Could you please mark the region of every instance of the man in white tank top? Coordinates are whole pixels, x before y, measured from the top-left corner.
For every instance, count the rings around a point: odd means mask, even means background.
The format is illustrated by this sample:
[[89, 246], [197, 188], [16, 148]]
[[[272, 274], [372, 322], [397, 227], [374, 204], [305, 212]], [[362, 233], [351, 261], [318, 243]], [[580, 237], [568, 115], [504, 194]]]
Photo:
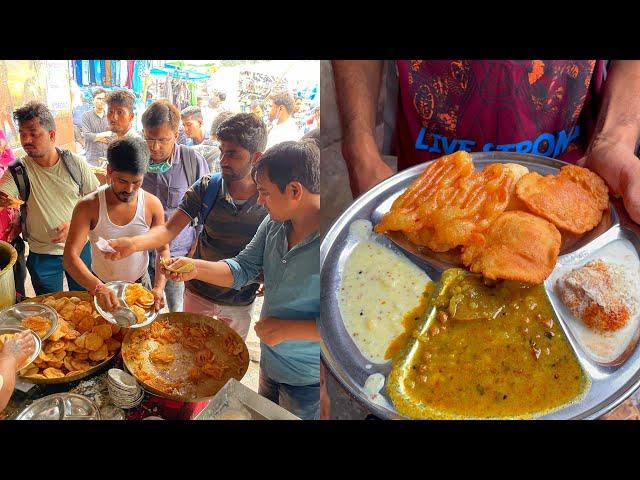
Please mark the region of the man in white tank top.
[[[99, 238], [111, 239], [146, 234], [152, 227], [164, 225], [164, 209], [159, 199], [141, 188], [142, 183], [149, 164], [150, 153], [143, 139], [131, 137], [125, 137], [110, 143], [107, 152], [107, 184], [80, 200], [74, 209], [64, 252], [64, 266], [72, 277], [98, 299], [99, 304], [108, 312], [118, 308], [118, 301], [114, 293], [104, 286], [104, 282], [120, 280], [141, 283], [147, 287], [151, 287], [147, 269], [149, 260], [148, 251], [139, 252], [122, 261], [107, 261], [96, 245]], [[166, 281], [164, 275], [156, 275], [152, 291], [155, 298], [154, 308], [158, 310], [164, 306], [164, 289]], [[80, 254], [88, 236], [93, 255], [92, 271], [87, 268], [80, 258]], [[169, 245], [164, 245], [157, 249], [157, 272], [160, 258], [170, 258]]]

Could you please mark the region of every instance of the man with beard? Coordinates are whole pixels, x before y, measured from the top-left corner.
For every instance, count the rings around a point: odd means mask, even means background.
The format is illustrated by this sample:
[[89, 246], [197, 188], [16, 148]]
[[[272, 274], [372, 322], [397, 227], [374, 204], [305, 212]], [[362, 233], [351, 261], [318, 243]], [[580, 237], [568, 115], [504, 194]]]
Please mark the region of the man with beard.
[[116, 90], [109, 93], [106, 98], [106, 102], [108, 107], [107, 117], [111, 131], [115, 134], [113, 139], [118, 139], [131, 136], [140, 137], [133, 126], [135, 97], [133, 93], [128, 90]]
[[[257, 202], [258, 196], [256, 186], [251, 176], [251, 170], [265, 149], [267, 134], [265, 124], [253, 114], [241, 112], [223, 122], [217, 130], [221, 153], [220, 163], [222, 174], [205, 175], [188, 190], [178, 208], [165, 225], [152, 229], [147, 235], [109, 240], [110, 244], [118, 253], [104, 255], [114, 260], [120, 260], [134, 253], [154, 248], [171, 241], [190, 223], [196, 221], [203, 226], [193, 258], [215, 261], [236, 256], [250, 242], [267, 213], [264, 207]], [[245, 339], [249, 329], [252, 306], [259, 284], [254, 282], [237, 289], [213, 285], [197, 280], [186, 282], [184, 301], [184, 311], [216, 316], [227, 323]], [[212, 203], [208, 197], [214, 193]]]
[[[64, 270], [62, 258], [73, 209], [78, 199], [98, 188], [99, 182], [84, 159], [70, 152], [55, 147], [56, 127], [53, 116], [44, 103], [31, 102], [13, 112], [19, 128], [20, 140], [27, 156], [13, 164], [0, 181], [0, 208], [11, 204], [9, 196], [21, 198], [27, 205], [21, 207], [22, 238], [17, 236], [13, 243], [18, 253], [18, 262], [24, 263], [24, 248], [23, 237], [29, 244], [29, 254], [26, 263], [36, 295], [62, 291]], [[85, 236], [78, 243], [78, 261], [88, 268], [91, 264], [91, 252]], [[84, 290], [68, 273], [69, 290]], [[16, 278], [16, 291], [24, 293], [24, 278]]]
[[[159, 199], [141, 188], [149, 162], [149, 151], [144, 140], [137, 138], [122, 138], [111, 143], [107, 150], [107, 173], [108, 183], [78, 202], [74, 210], [64, 251], [64, 266], [71, 276], [97, 298], [102, 308], [110, 312], [118, 307], [118, 301], [113, 291], [105, 287], [104, 283], [118, 280], [142, 283], [147, 289], [151, 287], [148, 270], [149, 256], [147, 250], [136, 253], [126, 260], [114, 262], [106, 260], [96, 244], [100, 238], [115, 238], [119, 236], [132, 236], [146, 234], [151, 227], [164, 225], [164, 211]], [[161, 275], [156, 275], [154, 286], [151, 290], [155, 299], [154, 309], [159, 310], [164, 304], [164, 295], [165, 278]], [[80, 260], [80, 252], [88, 236], [90, 241], [93, 259], [91, 270]], [[168, 245], [162, 244], [157, 247], [158, 257], [169, 257]]]
[[[186, 191], [200, 178], [209, 173], [209, 168], [203, 156], [192, 147], [176, 144], [180, 120], [180, 113], [176, 106], [166, 100], [158, 100], [150, 105], [142, 116], [143, 133], [150, 152], [150, 164], [142, 185], [144, 190], [158, 197], [164, 209], [165, 222], [178, 208]], [[169, 244], [171, 256], [187, 256], [195, 245], [197, 235], [196, 226], [190, 225], [179, 233]], [[168, 281], [165, 288], [168, 307], [171, 312], [183, 311], [184, 283]], [[152, 282], [155, 274], [155, 256], [152, 250], [149, 269]]]

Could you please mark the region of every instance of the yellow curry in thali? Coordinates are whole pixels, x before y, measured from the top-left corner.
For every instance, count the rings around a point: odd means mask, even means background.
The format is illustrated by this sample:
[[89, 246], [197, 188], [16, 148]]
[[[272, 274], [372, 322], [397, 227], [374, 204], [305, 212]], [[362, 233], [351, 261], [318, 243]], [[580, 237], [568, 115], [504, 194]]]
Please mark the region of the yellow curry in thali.
[[509, 281], [500, 282], [494, 286], [486, 286], [481, 277], [458, 269], [451, 269], [444, 272], [439, 288], [426, 307], [426, 321], [414, 328], [404, 349], [395, 356], [387, 391], [398, 412], [412, 418], [529, 418], [545, 414], [581, 399], [588, 389], [590, 383], [557, 321], [542, 285], [530, 285]]

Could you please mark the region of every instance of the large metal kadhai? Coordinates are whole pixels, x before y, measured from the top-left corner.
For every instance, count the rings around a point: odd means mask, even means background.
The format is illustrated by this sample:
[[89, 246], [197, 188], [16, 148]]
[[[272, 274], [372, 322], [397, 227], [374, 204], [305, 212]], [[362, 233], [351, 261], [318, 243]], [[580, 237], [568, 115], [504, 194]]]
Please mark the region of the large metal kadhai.
[[[181, 312], [159, 314], [157, 318], [157, 323], [166, 322], [170, 325], [182, 326], [186, 324], [194, 326], [201, 324], [208, 325], [214, 329], [215, 334], [206, 338], [206, 345], [217, 358], [227, 359], [231, 365], [225, 372], [223, 378], [217, 380], [210, 377], [205, 377], [197, 383], [188, 380], [186, 376], [194, 362], [193, 354], [176, 355], [184, 360], [173, 364], [170, 368], [165, 371], [158, 370], [149, 359], [149, 354], [152, 347], [146, 339], [142, 349], [143, 359], [138, 365], [132, 358], [141, 348], [137, 343], [136, 338], [141, 339], [146, 333], [146, 329], [129, 330], [125, 336], [122, 346], [123, 362], [127, 369], [146, 390], [158, 396], [179, 401], [192, 402], [207, 400], [213, 397], [227, 382], [231, 377], [241, 381], [247, 370], [249, 363], [249, 353], [246, 345], [240, 336], [230, 327], [216, 318], [203, 315]], [[156, 376], [163, 378], [167, 376], [179, 378], [183, 382], [182, 391], [178, 392], [171, 392], [165, 391], [151, 384], [149, 380], [143, 377], [147, 375]], [[231, 335], [243, 348], [237, 358], [232, 358], [225, 352], [223, 342], [225, 335]]]
[[[365, 382], [374, 374], [380, 374], [386, 378], [391, 371], [391, 362], [373, 364], [362, 355], [346, 330], [339, 307], [339, 292], [342, 273], [346, 260], [359, 240], [348, 229], [355, 220], [365, 220], [376, 224], [390, 208], [393, 201], [430, 163], [426, 162], [394, 175], [361, 196], [335, 221], [322, 243], [320, 251], [321, 277], [321, 318], [319, 326], [322, 338], [321, 354], [326, 364], [347, 390], [372, 413], [382, 418], [403, 418], [392, 405], [382, 388], [382, 399], [374, 402], [364, 388]], [[586, 348], [575, 327], [576, 319], [569, 318], [553, 290], [552, 279], [564, 265], [582, 266], [604, 247], [617, 240], [627, 240], [637, 255], [640, 250], [640, 228], [630, 220], [620, 201], [613, 198], [599, 225], [593, 230], [563, 243], [556, 267], [550, 278], [545, 283], [545, 289], [564, 332], [583, 369], [590, 378], [591, 386], [581, 401], [537, 418], [550, 419], [590, 419], [599, 417], [615, 408], [640, 386], [640, 351], [637, 347], [640, 328], [631, 333], [624, 352], [616, 358], [606, 362], [597, 358]], [[447, 254], [443, 255], [421, 250], [397, 236], [375, 235], [375, 241], [407, 257], [426, 272], [436, 283], [445, 269], [458, 265], [457, 257]], [[567, 163], [534, 155], [505, 152], [477, 152], [471, 154], [477, 171], [490, 163], [518, 163], [542, 175], [555, 174]]]

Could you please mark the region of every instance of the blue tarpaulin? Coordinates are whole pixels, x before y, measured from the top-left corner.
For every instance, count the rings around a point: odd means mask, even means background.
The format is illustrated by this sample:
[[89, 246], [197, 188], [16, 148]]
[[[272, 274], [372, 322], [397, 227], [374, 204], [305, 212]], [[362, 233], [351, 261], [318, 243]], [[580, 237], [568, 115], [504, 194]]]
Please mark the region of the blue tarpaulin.
[[164, 67], [155, 67], [150, 70], [150, 74], [153, 75], [165, 76], [169, 75], [173, 78], [178, 78], [188, 80], [205, 80], [210, 78], [210, 75], [190, 70], [184, 70], [166, 63]]

